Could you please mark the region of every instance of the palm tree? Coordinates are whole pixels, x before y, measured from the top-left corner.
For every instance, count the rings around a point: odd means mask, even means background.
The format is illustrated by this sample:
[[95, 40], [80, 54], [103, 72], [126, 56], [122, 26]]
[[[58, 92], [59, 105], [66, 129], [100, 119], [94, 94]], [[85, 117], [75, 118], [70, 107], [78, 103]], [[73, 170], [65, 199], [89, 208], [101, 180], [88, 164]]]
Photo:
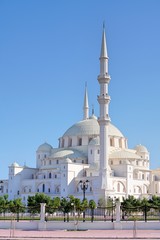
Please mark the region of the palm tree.
[[69, 198], [63, 198], [62, 196], [60, 203], [60, 208], [62, 211], [64, 215], [64, 223], [66, 220], [66, 213], [67, 215], [67, 222], [69, 222], [69, 212], [70, 212], [72, 207], [71, 206], [71, 201], [70, 203]]
[[5, 214], [7, 210], [8, 212], [9, 206], [8, 195], [6, 194], [2, 196], [0, 196], [0, 213], [3, 213], [5, 219]]
[[9, 203], [9, 208], [12, 213], [16, 213], [17, 215], [17, 223], [19, 220], [19, 213], [25, 212], [25, 206], [22, 202], [22, 199], [20, 198], [16, 198], [18, 199], [11, 200]]
[[131, 215], [131, 214], [136, 212], [140, 210], [139, 209], [141, 206], [141, 201], [140, 199], [136, 199], [133, 195], [129, 195], [127, 199], [123, 198], [123, 200], [121, 204], [122, 212], [122, 218], [124, 218], [124, 216]]
[[96, 208], [96, 204], [94, 200], [90, 200], [89, 203], [89, 207], [91, 210], [91, 222], [93, 222], [94, 218], [94, 209]]
[[146, 222], [147, 220], [147, 212], [150, 211], [151, 205], [148, 200], [149, 199], [144, 198], [141, 200], [141, 204], [143, 213], [145, 220]]

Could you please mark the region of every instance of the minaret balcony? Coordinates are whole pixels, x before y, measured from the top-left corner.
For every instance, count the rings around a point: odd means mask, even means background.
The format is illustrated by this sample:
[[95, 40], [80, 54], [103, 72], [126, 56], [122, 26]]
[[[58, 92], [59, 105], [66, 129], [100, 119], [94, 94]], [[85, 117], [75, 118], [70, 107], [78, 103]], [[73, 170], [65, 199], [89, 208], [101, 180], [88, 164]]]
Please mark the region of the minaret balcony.
[[101, 125], [108, 125], [111, 121], [111, 120], [108, 114], [104, 117], [99, 117], [98, 119], [98, 123]]
[[109, 84], [111, 77], [110, 79], [110, 75], [107, 74], [109, 73], [103, 73], [105, 74], [100, 74], [97, 79], [98, 79], [98, 80], [100, 84], [105, 83]]
[[107, 94], [103, 94], [99, 96], [97, 96], [97, 97], [99, 104], [108, 104], [109, 103], [111, 99], [109, 95]]

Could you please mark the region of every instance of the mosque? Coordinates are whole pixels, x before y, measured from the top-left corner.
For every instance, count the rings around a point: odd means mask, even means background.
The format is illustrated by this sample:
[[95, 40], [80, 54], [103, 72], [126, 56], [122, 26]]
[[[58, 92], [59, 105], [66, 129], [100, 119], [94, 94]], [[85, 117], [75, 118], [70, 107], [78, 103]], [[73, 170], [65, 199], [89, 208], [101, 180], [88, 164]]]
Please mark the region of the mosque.
[[0, 195], [8, 194], [9, 199], [22, 198], [23, 203], [27, 203], [27, 199], [29, 195], [33, 195], [38, 192], [46, 194], [53, 198], [57, 196], [64, 197], [71, 195], [81, 199], [85, 197], [89, 200], [94, 199], [97, 203], [99, 199], [116, 198], [122, 200], [122, 196], [126, 198], [130, 195], [134, 195], [137, 198], [149, 197], [153, 195], [160, 195], [160, 170], [150, 170], [149, 152], [145, 146], [138, 145], [133, 149], [128, 149], [127, 139], [116, 126], [112, 125], [109, 115], [109, 108], [110, 98], [108, 90], [108, 86], [110, 81], [110, 76], [108, 70], [108, 57], [105, 30], [103, 27], [100, 57], [100, 72], [97, 79], [98, 79], [100, 89], [98, 98], [99, 108], [99, 115], [98, 119], [93, 113], [89, 117], [89, 108], [87, 88], [85, 88], [83, 111], [83, 119], [71, 126], [59, 139], [59, 145], [56, 149], [46, 142], [39, 146], [36, 152], [36, 167], [32, 168], [25, 166], [21, 166], [15, 162], [9, 166], [8, 180], [0, 180]]

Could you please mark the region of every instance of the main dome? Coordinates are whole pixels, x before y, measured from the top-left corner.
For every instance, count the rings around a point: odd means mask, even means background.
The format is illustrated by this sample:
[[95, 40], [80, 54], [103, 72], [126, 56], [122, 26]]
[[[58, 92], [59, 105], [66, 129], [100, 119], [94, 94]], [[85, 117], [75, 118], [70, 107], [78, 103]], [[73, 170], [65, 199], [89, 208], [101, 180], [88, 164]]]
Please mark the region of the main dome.
[[[83, 120], [73, 125], [64, 133], [63, 137], [69, 136], [67, 137], [76, 136], [88, 136], [93, 135], [98, 136], [100, 133], [100, 129], [99, 124], [96, 118], [88, 118], [90, 119]], [[124, 137], [122, 133], [112, 124], [110, 122], [109, 127], [109, 136], [111, 136]]]

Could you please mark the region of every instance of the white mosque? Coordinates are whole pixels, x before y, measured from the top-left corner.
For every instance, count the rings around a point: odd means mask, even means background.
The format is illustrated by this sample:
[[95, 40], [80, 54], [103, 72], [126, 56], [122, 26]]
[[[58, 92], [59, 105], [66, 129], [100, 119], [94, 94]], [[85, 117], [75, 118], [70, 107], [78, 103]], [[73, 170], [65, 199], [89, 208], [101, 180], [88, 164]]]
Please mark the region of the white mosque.
[[127, 139], [116, 126], [112, 125], [109, 115], [109, 109], [110, 97], [108, 91], [108, 87], [110, 80], [110, 76], [108, 70], [108, 58], [105, 31], [104, 27], [103, 29], [100, 59], [100, 72], [98, 79], [100, 90], [98, 98], [99, 108], [99, 117], [97, 118], [93, 113], [89, 117], [89, 108], [87, 88], [85, 88], [83, 112], [83, 119], [67, 129], [65, 133], [59, 138], [59, 145], [56, 149], [46, 142], [39, 146], [36, 152], [36, 167], [32, 168], [25, 166], [21, 166], [15, 162], [9, 166], [8, 180], [0, 180], [0, 195], [8, 194], [9, 199], [22, 198], [23, 203], [27, 203], [27, 199], [29, 195], [33, 195], [38, 192], [46, 194], [53, 198], [57, 196], [64, 197], [71, 195], [81, 199], [85, 196], [88, 200], [94, 199], [97, 203], [99, 199], [105, 199], [109, 197], [122, 199], [122, 197], [128, 197], [128, 195], [133, 195], [137, 198], [146, 197], [153, 195], [160, 195], [160, 170], [150, 170], [149, 153], [146, 146], [138, 145], [133, 149], [128, 149]]

